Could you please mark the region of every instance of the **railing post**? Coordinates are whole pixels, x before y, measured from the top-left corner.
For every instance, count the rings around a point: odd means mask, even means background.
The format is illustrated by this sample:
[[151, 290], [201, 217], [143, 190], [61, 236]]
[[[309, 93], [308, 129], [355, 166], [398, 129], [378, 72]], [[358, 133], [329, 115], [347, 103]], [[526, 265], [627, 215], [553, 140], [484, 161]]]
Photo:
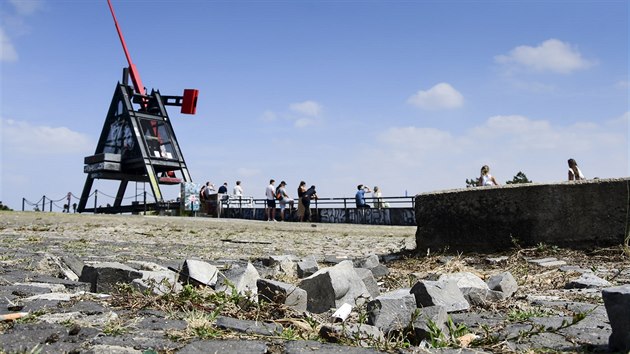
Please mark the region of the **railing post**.
[[49, 212], [52, 212], [52, 208], [53, 202], [51, 199], [49, 202]]
[[349, 219], [348, 211], [347, 206], [347, 199], [345, 196], [343, 199], [344, 211], [344, 215], [345, 223], [348, 223]]
[[98, 213], [97, 212], [97, 204], [98, 194], [98, 190], [96, 189], [94, 193], [94, 214]]
[[42, 206], [41, 211], [44, 212], [45, 212], [45, 201], [46, 199], [45, 194], [42, 198]]
[[143, 196], [143, 200], [144, 210], [143, 215], [146, 215], [147, 207], [147, 193], [148, 192], [144, 191]]
[[25, 198], [22, 198], [22, 211], [25, 211]]

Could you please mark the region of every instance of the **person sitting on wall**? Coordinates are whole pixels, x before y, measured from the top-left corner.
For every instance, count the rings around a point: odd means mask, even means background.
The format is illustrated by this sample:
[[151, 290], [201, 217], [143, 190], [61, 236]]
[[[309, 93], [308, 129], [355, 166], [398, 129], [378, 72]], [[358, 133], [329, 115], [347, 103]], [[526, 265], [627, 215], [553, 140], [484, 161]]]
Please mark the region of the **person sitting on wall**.
[[576, 161], [572, 158], [568, 160], [569, 169], [568, 170], [568, 179], [569, 181], [576, 180], [584, 180], [585, 178], [578, 166]]
[[370, 205], [367, 204], [365, 198], [365, 193], [371, 193], [371, 191], [368, 187], [361, 184], [360, 183], [357, 187], [358, 191], [356, 192], [355, 197], [356, 207], [359, 208], [370, 208]]
[[496, 185], [498, 186], [499, 184], [493, 176], [489, 173], [490, 169], [488, 165], [484, 165], [483, 167], [482, 165], [479, 181], [479, 186], [487, 186]]

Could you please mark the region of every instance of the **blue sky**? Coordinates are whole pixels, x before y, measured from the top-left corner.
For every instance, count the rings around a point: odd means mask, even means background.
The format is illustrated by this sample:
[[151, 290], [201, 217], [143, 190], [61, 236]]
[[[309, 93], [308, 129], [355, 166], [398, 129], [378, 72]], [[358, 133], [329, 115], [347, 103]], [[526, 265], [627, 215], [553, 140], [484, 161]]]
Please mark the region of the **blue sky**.
[[[627, 1], [197, 1], [164, 1], [112, 0], [130, 52], [145, 85], [168, 95], [179, 95], [185, 87], [200, 89], [196, 116], [181, 115], [174, 107], [169, 111], [181, 147], [195, 183], [209, 180], [217, 184], [242, 180], [246, 195], [262, 198], [268, 179], [286, 180], [293, 191], [300, 180], [317, 185], [320, 197], [353, 196], [358, 183], [380, 186], [385, 197], [464, 187], [466, 178], [477, 176], [482, 165], [489, 164], [493, 175], [503, 184], [521, 170], [537, 183], [566, 180], [567, 158], [575, 158], [587, 177], [622, 177], [630, 175], [629, 156], [628, 70], [629, 14]], [[23, 197], [35, 202], [43, 195], [57, 199], [69, 191], [79, 196], [84, 182], [83, 157], [93, 154], [116, 83], [126, 62], [105, 0], [0, 0], [0, 97], [0, 201], [18, 210]], [[94, 187], [113, 196], [116, 185], [98, 180]], [[176, 197], [176, 188], [166, 189], [167, 197]]]

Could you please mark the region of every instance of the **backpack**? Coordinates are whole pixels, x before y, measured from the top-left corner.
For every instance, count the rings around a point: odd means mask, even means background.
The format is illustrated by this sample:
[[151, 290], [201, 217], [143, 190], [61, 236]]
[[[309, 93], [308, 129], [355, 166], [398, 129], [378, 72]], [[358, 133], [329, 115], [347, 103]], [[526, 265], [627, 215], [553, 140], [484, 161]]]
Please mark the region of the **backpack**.
[[276, 198], [277, 200], [281, 200], [283, 199], [282, 192], [279, 186], [276, 190]]

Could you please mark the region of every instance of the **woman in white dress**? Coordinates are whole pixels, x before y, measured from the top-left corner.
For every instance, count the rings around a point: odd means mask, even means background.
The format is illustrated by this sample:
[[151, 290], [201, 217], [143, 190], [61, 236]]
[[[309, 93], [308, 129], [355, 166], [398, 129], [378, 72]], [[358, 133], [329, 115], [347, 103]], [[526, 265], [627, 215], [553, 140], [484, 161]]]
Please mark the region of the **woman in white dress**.
[[479, 186], [484, 186], [499, 185], [496, 181], [494, 177], [489, 173], [490, 169], [488, 165], [484, 165], [481, 169], [481, 174], [479, 180]]

